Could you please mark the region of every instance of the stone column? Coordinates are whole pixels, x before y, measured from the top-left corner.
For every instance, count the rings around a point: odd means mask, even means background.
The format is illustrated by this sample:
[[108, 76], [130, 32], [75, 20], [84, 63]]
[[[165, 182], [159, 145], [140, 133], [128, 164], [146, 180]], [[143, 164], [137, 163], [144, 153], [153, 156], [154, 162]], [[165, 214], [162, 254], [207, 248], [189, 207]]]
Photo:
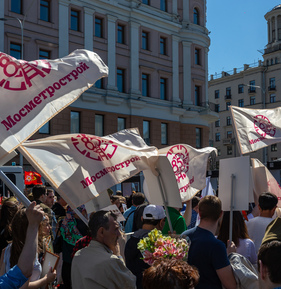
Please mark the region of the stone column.
[[172, 1], [172, 12], [173, 14], [178, 15], [177, 1]]
[[191, 95], [192, 90], [191, 85], [191, 42], [184, 41], [182, 42], [183, 48], [183, 104], [186, 105], [192, 104]]
[[173, 102], [179, 102], [181, 101], [179, 97], [179, 37], [174, 35], [172, 35], [172, 62], [173, 76], [172, 80], [173, 84], [172, 83], [173, 91]]
[[69, 8], [68, 4], [69, 2], [64, 0], [60, 0], [59, 3], [59, 57], [63, 57], [69, 54]]
[[186, 22], [190, 22], [189, 11], [189, 2], [191, 1], [187, 0], [184, 0], [183, 3], [183, 21]]
[[205, 63], [203, 64], [205, 64], [204, 69], [205, 67], [205, 101], [207, 105], [208, 101], [208, 53], [209, 49], [207, 48], [208, 47], [204, 48]]
[[94, 30], [93, 32], [94, 22], [94, 18], [93, 16], [95, 12], [95, 10], [85, 7], [84, 8], [84, 30], [84, 45], [85, 49], [92, 51], [93, 51], [93, 38]]
[[275, 42], [279, 41], [278, 40], [278, 27], [277, 18], [277, 14], [275, 17]]
[[132, 21], [130, 23], [130, 71], [131, 69], [130, 78], [130, 93], [135, 94], [140, 94], [139, 81], [139, 30], [140, 24]]
[[111, 15], [107, 15], [108, 27], [108, 50], [107, 48], [108, 54], [108, 65], [109, 71], [107, 89], [117, 90], [116, 83], [116, 23], [117, 17], [115, 17]]
[[269, 19], [269, 39], [270, 39], [269, 43], [272, 43], [272, 19]]

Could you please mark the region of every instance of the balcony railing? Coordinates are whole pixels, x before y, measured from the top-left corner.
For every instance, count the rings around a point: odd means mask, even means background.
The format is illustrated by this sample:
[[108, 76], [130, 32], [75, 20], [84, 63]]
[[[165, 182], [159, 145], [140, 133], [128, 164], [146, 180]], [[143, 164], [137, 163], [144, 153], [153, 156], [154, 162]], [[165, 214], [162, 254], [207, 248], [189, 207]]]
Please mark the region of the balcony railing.
[[253, 87], [248, 89], [248, 93], [255, 93], [256, 91], [257, 90]]
[[235, 138], [225, 138], [227, 139], [223, 139], [223, 145], [231, 145], [235, 143]]
[[227, 94], [226, 96], [225, 94], [225, 100], [229, 100], [232, 99], [231, 94]]
[[275, 91], [276, 90], [276, 86], [274, 85], [270, 86], [268, 86], [268, 91]]

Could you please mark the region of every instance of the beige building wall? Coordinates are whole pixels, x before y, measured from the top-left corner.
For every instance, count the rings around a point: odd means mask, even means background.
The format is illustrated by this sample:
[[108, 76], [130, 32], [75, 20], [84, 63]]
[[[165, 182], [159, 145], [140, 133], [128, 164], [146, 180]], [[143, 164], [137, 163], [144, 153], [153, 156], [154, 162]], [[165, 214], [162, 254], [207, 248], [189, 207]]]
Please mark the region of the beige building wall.
[[[102, 88], [93, 87], [82, 94], [78, 100], [50, 121], [50, 128], [47, 135], [39, 132], [32, 138], [40, 138], [55, 134], [70, 133], [71, 123], [70, 112], [75, 111], [80, 112], [80, 133], [95, 134], [95, 114], [104, 115], [104, 135], [117, 131], [117, 117], [126, 118], [126, 128], [137, 127], [143, 133], [143, 120], [149, 121], [150, 126], [149, 135], [149, 144], [161, 147], [178, 143], [184, 143], [201, 147], [208, 146], [209, 138], [209, 123], [217, 119], [217, 114], [211, 110], [208, 101], [208, 51], [210, 43], [209, 33], [206, 27], [206, 0], [194, 0], [166, 1], [166, 11], [161, 10], [160, 0], [152, 0], [150, 6], [136, 0], [109, 0], [92, 1], [56, 0], [50, 1], [50, 21], [43, 21], [40, 17], [40, 1], [32, 1], [22, 0], [23, 6], [23, 13], [12, 12], [11, 1], [0, 0], [0, 17], [13, 18], [6, 21], [0, 21], [0, 36], [3, 40], [0, 44], [0, 51], [10, 54], [12, 44], [21, 45], [21, 31], [16, 17], [24, 21], [23, 58], [28, 61], [38, 59], [40, 49], [49, 52], [50, 58], [54, 59], [65, 56], [74, 50], [84, 48], [97, 52], [109, 68], [109, 76], [103, 80]], [[117, 69], [124, 69], [124, 91], [118, 91], [117, 78]], [[78, 31], [71, 30], [71, 11], [77, 12], [79, 21]], [[142, 74], [149, 74], [149, 82], [148, 95], [144, 95], [142, 88]], [[95, 32], [95, 18], [102, 19], [102, 37], [96, 37]], [[166, 100], [160, 99], [160, 78], [166, 79]], [[161, 140], [161, 123], [167, 124], [167, 143], [163, 144]], [[118, 25], [122, 25], [124, 29], [124, 43], [118, 43]], [[142, 32], [148, 33], [148, 49], [142, 49]], [[165, 54], [160, 54], [160, 42], [161, 38], [165, 39]]]
[[[219, 150], [219, 156], [217, 160], [232, 157], [239, 156], [239, 152], [235, 142], [235, 138], [232, 123], [229, 123], [230, 111], [226, 109], [228, 101], [232, 105], [239, 106], [243, 105], [245, 107], [254, 109], [259, 108], [263, 109], [281, 107], [281, 79], [280, 75], [281, 67], [281, 5], [278, 5], [265, 15], [268, 27], [268, 42], [264, 51], [263, 56], [264, 60], [254, 64], [249, 65], [245, 64], [241, 69], [234, 68], [231, 72], [222, 72], [218, 75], [210, 75], [208, 94], [210, 102], [213, 102], [220, 107], [219, 116], [219, 122], [210, 124], [210, 142]], [[263, 149], [259, 150], [250, 154], [250, 157], [256, 158], [265, 163], [281, 158], [281, 144], [276, 144]], [[239, 91], [239, 87], [243, 87], [243, 92]], [[227, 89], [230, 89], [231, 93], [227, 93]], [[218, 91], [219, 97], [216, 96]]]

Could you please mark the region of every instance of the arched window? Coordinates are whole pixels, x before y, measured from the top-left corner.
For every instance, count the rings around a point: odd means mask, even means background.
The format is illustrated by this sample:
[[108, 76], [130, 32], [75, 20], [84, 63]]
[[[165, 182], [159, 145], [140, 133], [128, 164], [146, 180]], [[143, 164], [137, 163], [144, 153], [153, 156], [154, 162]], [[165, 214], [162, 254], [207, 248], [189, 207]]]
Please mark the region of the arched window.
[[194, 8], [193, 13], [193, 18], [194, 16], [193, 23], [199, 25], [199, 12], [197, 8]]

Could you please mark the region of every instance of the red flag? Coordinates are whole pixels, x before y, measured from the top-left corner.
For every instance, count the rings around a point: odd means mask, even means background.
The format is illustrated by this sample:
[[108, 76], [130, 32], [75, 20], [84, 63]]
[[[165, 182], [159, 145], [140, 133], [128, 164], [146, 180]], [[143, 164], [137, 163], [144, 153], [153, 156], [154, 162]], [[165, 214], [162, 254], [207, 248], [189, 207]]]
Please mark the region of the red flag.
[[31, 171], [27, 172], [25, 172], [25, 174], [24, 181], [25, 185], [41, 185], [43, 184], [41, 179], [41, 175], [39, 173]]

